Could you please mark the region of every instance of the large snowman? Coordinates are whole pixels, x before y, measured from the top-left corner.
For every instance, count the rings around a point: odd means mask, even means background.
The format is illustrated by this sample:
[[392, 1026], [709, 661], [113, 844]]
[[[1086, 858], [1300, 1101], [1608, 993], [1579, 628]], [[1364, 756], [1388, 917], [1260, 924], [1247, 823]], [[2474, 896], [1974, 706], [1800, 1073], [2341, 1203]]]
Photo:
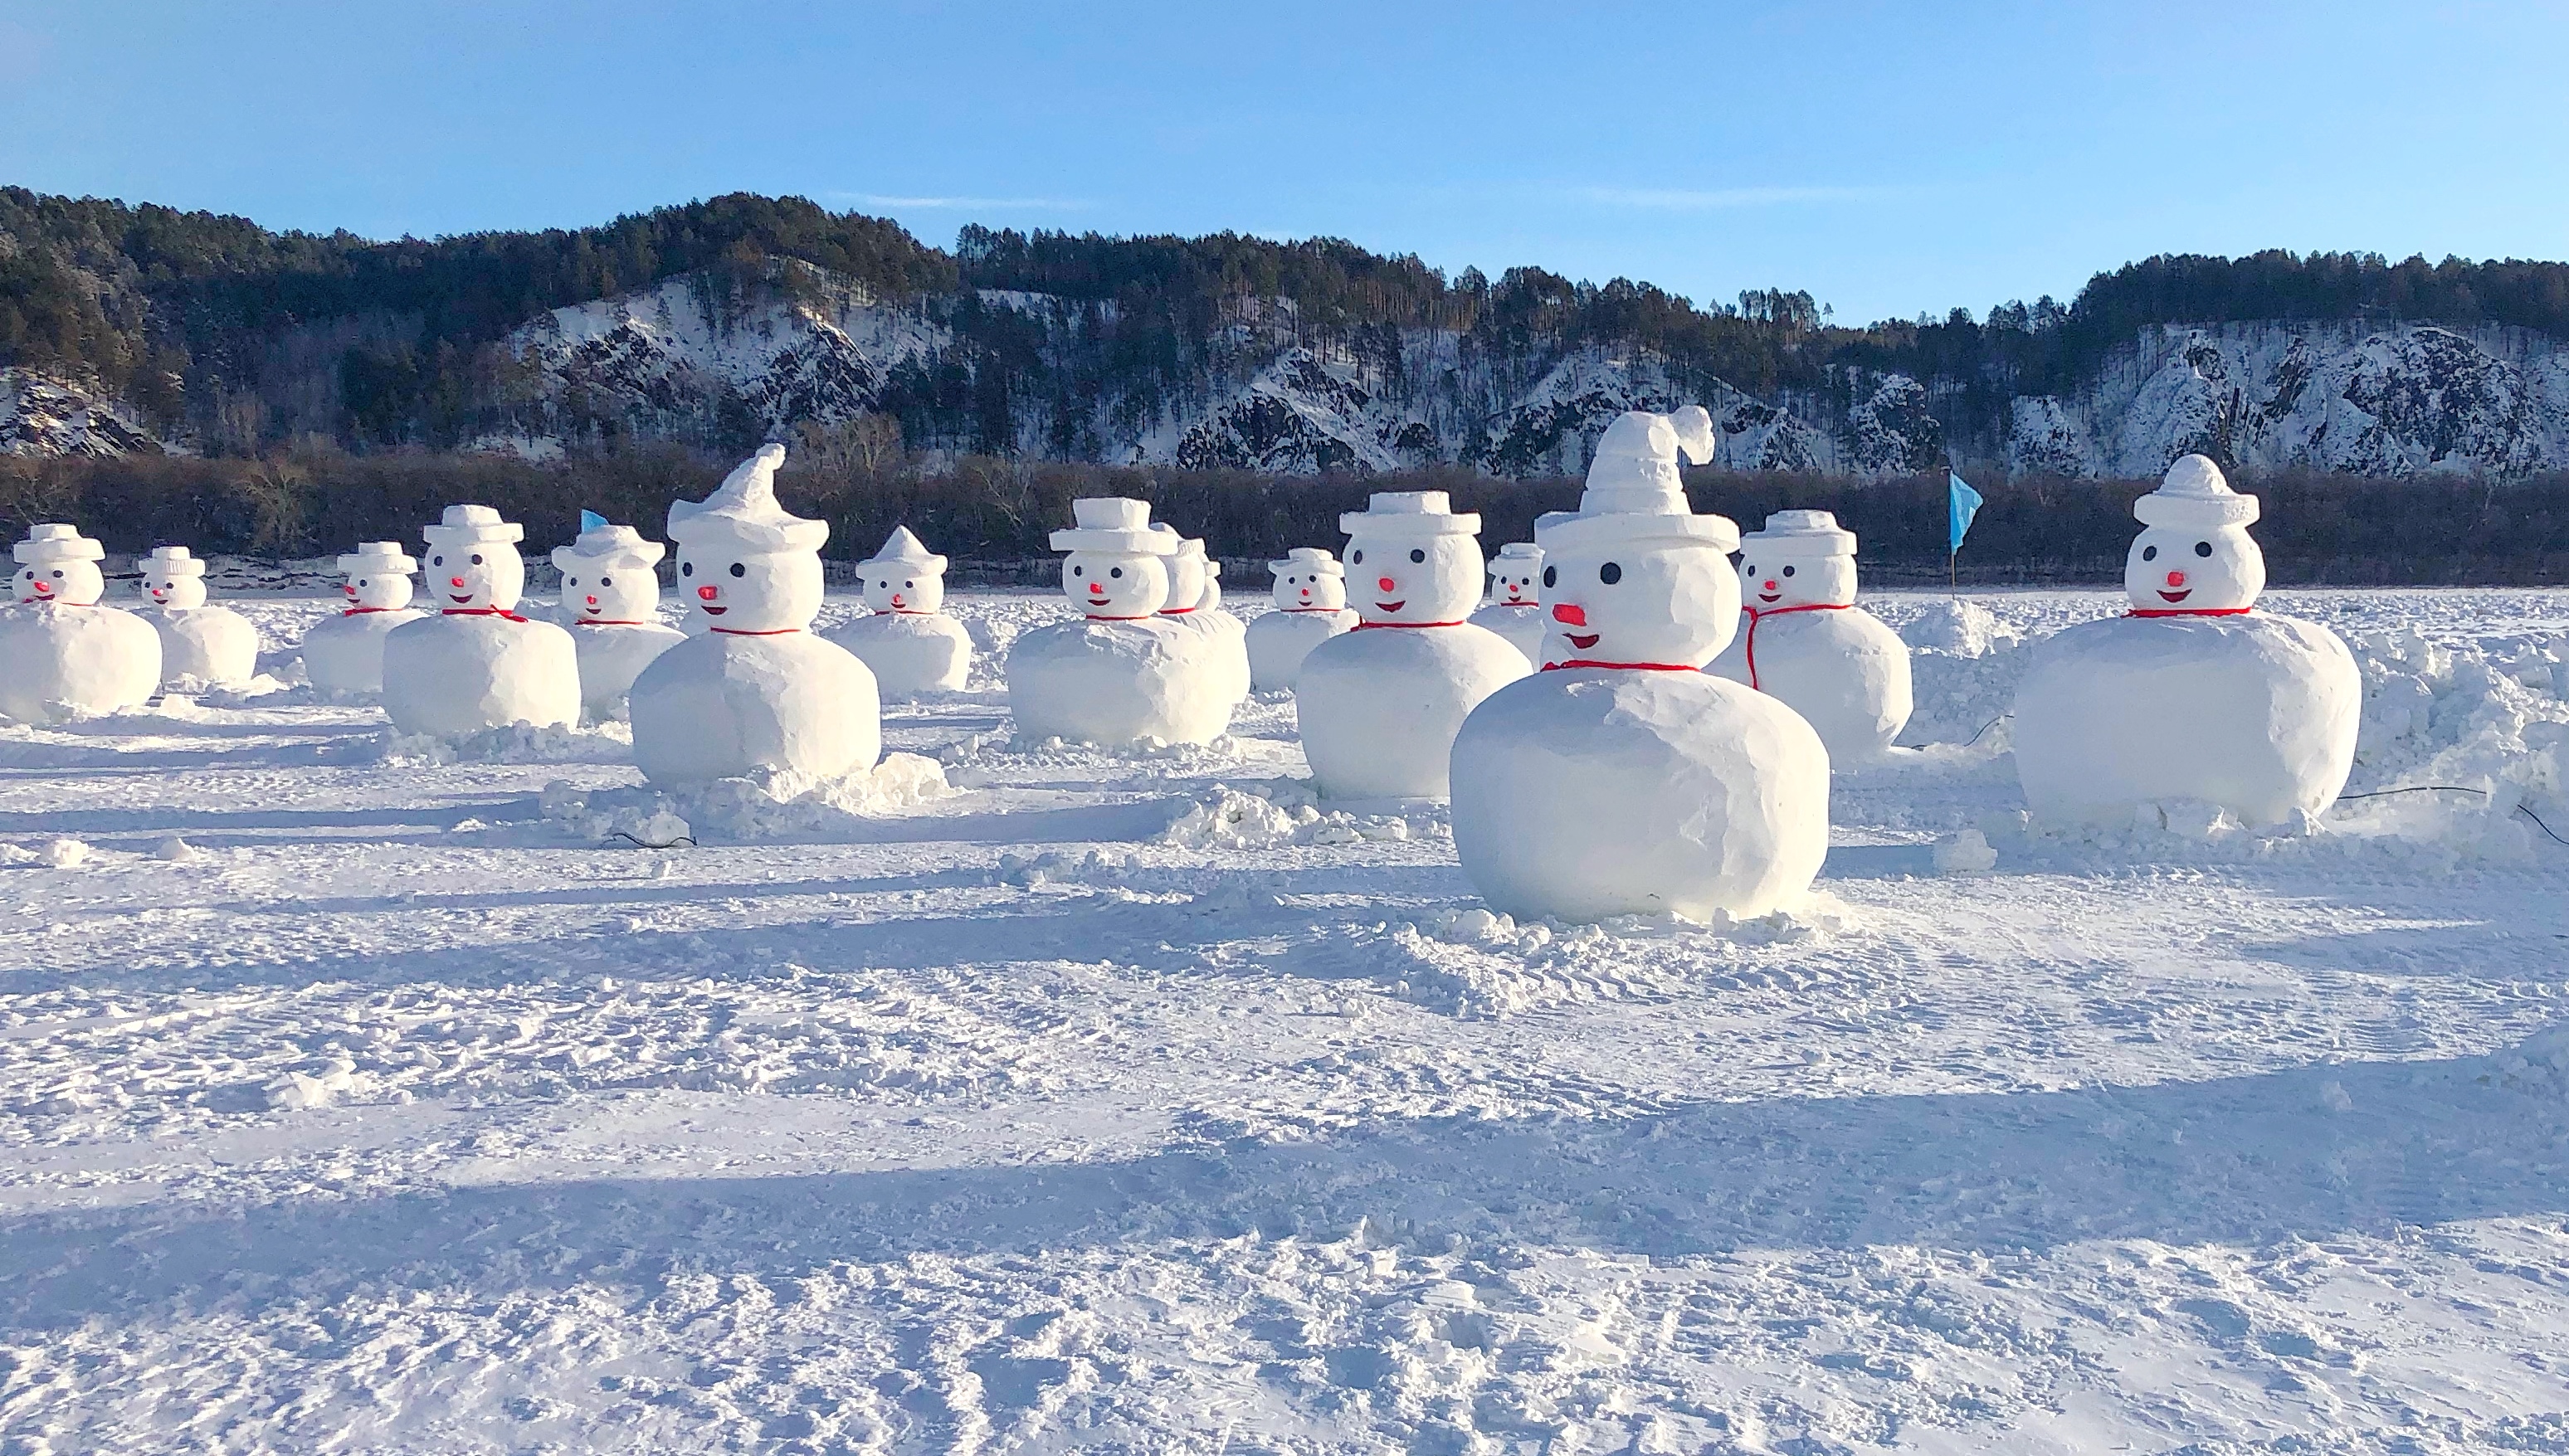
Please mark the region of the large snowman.
[[383, 687], [384, 645], [390, 632], [425, 615], [410, 606], [414, 590], [411, 576], [420, 566], [396, 542], [362, 543], [355, 552], [338, 556], [336, 566], [346, 576], [341, 589], [347, 604], [339, 613], [323, 618], [306, 632], [300, 649], [307, 680], [318, 693], [334, 697], [379, 693]]
[[1540, 653], [1548, 625], [1540, 604], [1539, 580], [1543, 558], [1541, 547], [1531, 543], [1509, 543], [1489, 562], [1490, 583], [1487, 596], [1470, 620], [1504, 637], [1526, 657], [1530, 666], [1541, 666]]
[[770, 443], [742, 464], [703, 503], [674, 502], [667, 533], [678, 548], [678, 583], [702, 629], [655, 657], [635, 681], [628, 695], [635, 763], [654, 784], [679, 787], [780, 769], [817, 782], [873, 768], [881, 749], [880, 694], [874, 675], [858, 657], [808, 630], [824, 599], [824, 572], [818, 552], [830, 533], [827, 523], [793, 517], [777, 503], [772, 482], [786, 451]]
[[1367, 511], [1341, 516], [1349, 540], [1346, 566], [1359, 626], [1319, 644], [1306, 656], [1295, 691], [1301, 738], [1319, 795], [1336, 800], [1444, 799], [1448, 793], [1448, 756], [1458, 729], [1485, 697], [1530, 671], [1527, 659], [1505, 639], [1466, 620], [1481, 594], [1484, 561], [1476, 539], [1480, 517], [1454, 514], [1445, 492], [1374, 493]]
[[35, 525], [28, 539], [14, 546], [13, 605], [0, 613], [0, 714], [22, 722], [51, 723], [143, 706], [163, 680], [161, 636], [140, 615], [104, 605], [103, 546], [68, 524]]
[[571, 629], [577, 653], [583, 716], [594, 723], [624, 718], [628, 691], [642, 670], [663, 651], [684, 639], [684, 634], [664, 624], [658, 616], [659, 584], [656, 566], [667, 550], [663, 544], [644, 539], [633, 527], [611, 524], [592, 512], [581, 512], [581, 531], [572, 544], [554, 548], [550, 558], [562, 577], [557, 619]]
[[[1245, 623], [1221, 606], [1220, 562], [1211, 558], [1202, 539], [1179, 538], [1176, 552], [1169, 557], [1172, 595], [1160, 614], [1200, 633], [1207, 658], [1205, 666], [1234, 704], [1244, 701], [1254, 688], [1254, 672], [1248, 658]], [[1156, 525], [1154, 530], [1177, 534], [1164, 523]]]
[[943, 610], [946, 556], [930, 553], [906, 526], [897, 528], [874, 556], [857, 564], [863, 596], [870, 611], [827, 635], [868, 664], [886, 696], [909, 697], [924, 692], [961, 690], [968, 677], [972, 653], [971, 637], [961, 624]]
[[2259, 518], [2257, 497], [2235, 493], [2210, 458], [2192, 454], [2173, 463], [2156, 492], [2139, 497], [2132, 509], [2144, 527], [2126, 555], [2127, 614], [2073, 625], [2035, 643], [2014, 707], [2015, 758], [2029, 809], [2053, 822], [2127, 823], [2147, 806], [2188, 799], [2218, 805], [2252, 827], [2288, 824], [2333, 804], [2352, 769], [2363, 697], [2362, 678], [2345, 644], [2325, 626], [2253, 609], [2267, 577], [2262, 552], [2245, 529]]
[[151, 607], [149, 618], [162, 638], [164, 679], [173, 682], [187, 678], [206, 684], [236, 684], [248, 681], [256, 672], [259, 639], [255, 626], [239, 612], [206, 603], [205, 562], [181, 546], [162, 546], [140, 560], [140, 591]]
[[1500, 689], [1472, 713], [1452, 747], [1452, 829], [1461, 865], [1492, 907], [1518, 916], [1589, 920], [1620, 913], [1761, 914], [1806, 892], [1827, 853], [1829, 754], [1811, 725], [1776, 699], [1699, 670], [1737, 630], [1737, 580], [1726, 557], [1739, 539], [1729, 520], [1691, 514], [1679, 483], [1677, 452], [1709, 457], [1709, 418], [1693, 407], [1672, 417], [1632, 411], [1610, 426], [1591, 464], [1580, 512], [1543, 517], [1535, 535], [1545, 553], [1543, 601], [1553, 624], [1544, 671]]
[[1305, 657], [1319, 643], [1354, 628], [1359, 618], [1346, 605], [1344, 567], [1327, 549], [1294, 546], [1283, 559], [1271, 561], [1273, 610], [1260, 615], [1245, 625], [1245, 647], [1250, 661], [1254, 688], [1262, 692], [1294, 689]]
[[1171, 562], [1179, 550], [1179, 537], [1152, 528], [1146, 502], [1107, 497], [1073, 502], [1074, 527], [1051, 534], [1052, 548], [1066, 552], [1062, 578], [1065, 595], [1084, 613], [1080, 619], [1031, 629], [1015, 637], [1003, 668], [1016, 732], [1026, 739], [1060, 738], [1112, 747], [1209, 742], [1226, 732], [1235, 702], [1221, 673], [1212, 667], [1202, 633], [1160, 613], [1171, 602]]
[[572, 637], [558, 625], [528, 619], [515, 611], [524, 591], [525, 565], [517, 546], [524, 529], [487, 506], [461, 505], [447, 507], [440, 523], [422, 528], [428, 553], [425, 575], [438, 613], [399, 626], [384, 638], [382, 703], [393, 725], [400, 733], [451, 736], [522, 723], [540, 727], [574, 725], [581, 714], [578, 660]]
[[1907, 645], [1890, 627], [1857, 605], [1856, 538], [1826, 512], [1799, 510], [1770, 514], [1762, 530], [1741, 539], [1739, 571], [1744, 627], [1707, 670], [1775, 696], [1801, 714], [1819, 733], [1835, 765], [1847, 766], [1881, 758], [1905, 726], [1913, 708], [1911, 659]]

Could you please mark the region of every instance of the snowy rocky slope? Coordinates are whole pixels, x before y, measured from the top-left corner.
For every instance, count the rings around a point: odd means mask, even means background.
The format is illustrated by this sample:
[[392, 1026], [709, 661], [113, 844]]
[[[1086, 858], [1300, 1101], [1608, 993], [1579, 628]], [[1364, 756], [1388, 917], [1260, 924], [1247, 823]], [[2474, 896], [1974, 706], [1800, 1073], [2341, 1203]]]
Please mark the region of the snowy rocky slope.
[[0, 455], [43, 457], [115, 457], [133, 454], [159, 454], [171, 448], [129, 406], [79, 383], [24, 369], [0, 367]]
[[[612, 734], [524, 735], [445, 745], [388, 739], [378, 712], [269, 693], [0, 737], [0, 1450], [1024, 1453], [2196, 1452], [2437, 1456], [2569, 1448], [2569, 855], [2513, 807], [2556, 811], [2569, 739], [2568, 592], [2273, 592], [2269, 602], [2355, 633], [2369, 688], [2361, 788], [2459, 783], [2500, 792], [2361, 800], [2311, 838], [2259, 839], [2223, 824], [2055, 839], [2021, 827], [2000, 713], [2021, 652], [2001, 632], [1920, 656], [1921, 742], [1980, 740], [1838, 779], [1822, 893], [1792, 913], [1743, 924], [1515, 925], [1478, 908], [1438, 817], [1328, 816], [1305, 803], [1290, 704], [1255, 703], [1212, 749], [1126, 757], [1014, 741], [992, 683], [889, 714], [888, 745], [940, 763], [950, 794], [779, 807], [745, 790], [678, 803], [701, 846], [674, 844]], [[964, 595], [955, 604], [985, 650], [1065, 609], [1049, 596]], [[2108, 592], [1983, 597], [2019, 634], [2116, 609]], [[1975, 825], [2000, 846], [1993, 874], [1936, 876], [1930, 841]], [[319, 599], [246, 600], [279, 669]], [[1934, 598], [1887, 595], [1875, 606], [1922, 639]]]

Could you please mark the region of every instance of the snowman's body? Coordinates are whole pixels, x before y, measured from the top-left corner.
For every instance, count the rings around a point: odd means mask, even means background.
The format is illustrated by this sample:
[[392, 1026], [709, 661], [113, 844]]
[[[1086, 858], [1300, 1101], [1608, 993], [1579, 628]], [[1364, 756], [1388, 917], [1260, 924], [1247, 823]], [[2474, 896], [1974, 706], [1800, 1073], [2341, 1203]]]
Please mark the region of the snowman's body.
[[1449, 756], [1461, 724], [1486, 697], [1529, 671], [1526, 658], [1503, 638], [1464, 619], [1478, 595], [1483, 563], [1477, 542], [1478, 516], [1452, 514], [1446, 493], [1376, 493], [1367, 512], [1344, 514], [1340, 524], [1350, 537], [1346, 565], [1360, 625], [1315, 645], [1304, 658], [1295, 688], [1301, 740], [1319, 795], [1337, 801], [1444, 799], [1449, 795]]
[[668, 531], [679, 547], [679, 585], [704, 628], [666, 650], [645, 667], [628, 694], [635, 763], [655, 786], [687, 786], [769, 770], [825, 781], [872, 768], [881, 752], [880, 694], [873, 672], [849, 651], [807, 630], [823, 599], [823, 574], [818, 552], [828, 534], [827, 524], [789, 516], [775, 501], [772, 479], [785, 451], [770, 444], [733, 472], [707, 502], [672, 504]]
[[139, 615], [104, 605], [103, 546], [66, 524], [41, 524], [14, 550], [13, 605], [0, 610], [0, 714], [25, 723], [54, 723], [138, 707], [148, 703], [162, 681], [162, 650], [159, 632]]
[[1016, 732], [1025, 739], [1059, 738], [1113, 748], [1212, 741], [1227, 731], [1236, 698], [1207, 645], [1207, 633], [1160, 613], [1171, 598], [1170, 562], [1179, 549], [1176, 535], [1150, 528], [1147, 504], [1120, 498], [1075, 501], [1075, 526], [1052, 535], [1053, 547], [1066, 551], [1062, 577], [1065, 594], [1085, 613], [1081, 619], [1038, 627], [1017, 635], [1003, 668]]
[[959, 691], [967, 684], [973, 644], [962, 624], [942, 610], [945, 556], [930, 553], [906, 526], [896, 530], [873, 558], [857, 563], [864, 598], [871, 611], [826, 635], [868, 664], [885, 696], [901, 698], [927, 692]]
[[1787, 511], [1770, 516], [1763, 531], [1742, 538], [1739, 572], [1743, 603], [1743, 628], [1705, 670], [1769, 694], [1801, 714], [1827, 745], [1832, 762], [1844, 767], [1878, 759], [1892, 746], [1914, 709], [1909, 647], [1892, 629], [1857, 604], [1856, 541], [1825, 512]]
[[[1204, 669], [1215, 693], [1234, 706], [1247, 699], [1254, 688], [1254, 670], [1248, 656], [1245, 622], [1221, 607], [1220, 563], [1210, 559], [1201, 539], [1181, 539], [1177, 552], [1170, 559], [1171, 590], [1169, 604], [1158, 614], [1198, 634]], [[1171, 530], [1163, 524], [1154, 529]]]
[[1500, 689], [1470, 715], [1452, 748], [1452, 827], [1460, 863], [1492, 907], [1518, 916], [1592, 920], [1618, 913], [1762, 914], [1805, 893], [1826, 855], [1830, 754], [1808, 722], [1775, 698], [1697, 670], [1737, 629], [1737, 581], [1724, 555], [1739, 540], [1726, 519], [1690, 514], [1677, 476], [1677, 451], [1708, 459], [1712, 427], [1700, 409], [1669, 417], [1632, 412], [1611, 426], [1593, 461], [1581, 511], [1541, 519], [1549, 668]]
[[632, 527], [612, 525], [591, 512], [581, 512], [582, 531], [571, 545], [555, 548], [551, 558], [562, 576], [556, 619], [570, 629], [577, 656], [583, 718], [594, 723], [626, 718], [628, 691], [643, 669], [663, 651], [683, 640], [685, 635], [659, 620], [657, 563], [666, 551], [662, 544], [645, 540]]
[[2245, 528], [2257, 518], [2257, 500], [2233, 493], [2210, 460], [2189, 455], [2172, 466], [2160, 489], [2134, 503], [2144, 528], [2127, 556], [2128, 615], [2073, 625], [2035, 643], [2014, 707], [2015, 759], [2029, 810], [2051, 822], [2128, 823], [2147, 806], [2188, 799], [2221, 807], [2249, 826], [2273, 825], [2327, 810], [2351, 773], [2363, 699], [2362, 677], [2343, 641], [2323, 625], [2254, 610], [2266, 576], [2261, 553]]
[[300, 647], [306, 678], [315, 691], [327, 697], [349, 697], [379, 693], [383, 685], [384, 641], [399, 626], [422, 619], [423, 613], [409, 607], [413, 592], [410, 576], [419, 566], [395, 542], [363, 544], [356, 552], [338, 557], [338, 566], [347, 577], [342, 589], [348, 604], [338, 613], [316, 622], [305, 634]]
[[137, 563], [141, 569], [140, 590], [150, 604], [149, 617], [161, 637], [164, 679], [173, 683], [227, 685], [246, 682], [256, 674], [259, 639], [253, 623], [228, 607], [207, 604], [203, 562], [183, 546], [161, 546]]
[[1539, 580], [1542, 566], [1542, 548], [1530, 543], [1508, 543], [1490, 562], [1490, 589], [1482, 605], [1472, 613], [1471, 622], [1497, 633], [1519, 649], [1533, 668], [1542, 666], [1542, 645], [1548, 628], [1540, 602]]
[[519, 724], [546, 727], [575, 725], [581, 712], [576, 646], [564, 628], [515, 614], [524, 586], [524, 562], [516, 547], [523, 530], [486, 506], [449, 507], [441, 523], [423, 530], [429, 548], [426, 572], [438, 613], [398, 626], [383, 638], [382, 704], [395, 729], [403, 734], [453, 736]]
[[1295, 687], [1305, 658], [1316, 644], [1354, 628], [1359, 618], [1345, 606], [1344, 569], [1327, 550], [1298, 546], [1269, 565], [1276, 576], [1272, 597], [1276, 609], [1257, 616], [1245, 625], [1243, 644], [1250, 666], [1254, 691], [1290, 691]]

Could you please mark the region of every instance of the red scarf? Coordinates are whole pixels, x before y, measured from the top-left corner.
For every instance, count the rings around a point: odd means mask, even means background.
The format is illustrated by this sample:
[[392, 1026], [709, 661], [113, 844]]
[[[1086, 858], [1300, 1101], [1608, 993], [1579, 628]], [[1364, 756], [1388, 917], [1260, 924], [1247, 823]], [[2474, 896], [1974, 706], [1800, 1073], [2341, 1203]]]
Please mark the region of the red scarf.
[[1316, 606], [1304, 607], [1300, 606], [1282, 608], [1288, 613], [1334, 613], [1347, 609]]
[[638, 620], [624, 619], [594, 619], [582, 617], [574, 620], [574, 625], [638, 625], [647, 624]]
[[522, 623], [530, 620], [524, 616], [508, 610], [494, 607], [490, 608], [449, 608], [441, 610], [443, 615], [481, 615], [496, 616]]
[[1133, 621], [1153, 619], [1155, 614], [1125, 615], [1111, 615], [1087, 613], [1085, 619], [1093, 621]]
[[1688, 665], [1639, 662], [1615, 662], [1576, 658], [1563, 661], [1545, 663], [1540, 670], [1545, 671], [1588, 668], [1601, 669], [1684, 672], [1699, 672], [1698, 667]]
[[1810, 603], [1787, 607], [1762, 609], [1743, 605], [1742, 609], [1749, 618], [1744, 644], [1744, 656], [1749, 675], [1749, 685], [1752, 689], [1761, 690], [1756, 666], [1754, 645], [1757, 626], [1762, 617], [1820, 610], [1836, 610], [1851, 609], [1851, 604]]
[[2125, 614], [2130, 617], [2155, 618], [2194, 616], [2224, 616], [2250, 614], [2254, 607], [2243, 606], [2232, 608], [2129, 608]]
[[1415, 628], [1452, 627], [1466, 625], [1465, 621], [1436, 621], [1430, 622], [1362, 621], [1353, 629], [1358, 631], [1377, 628]]
[[410, 608], [381, 608], [361, 606], [357, 606], [343, 609], [342, 615], [349, 615], [366, 614], [405, 610]]
[[715, 626], [708, 629], [716, 634], [750, 636], [762, 636], [792, 634], [802, 631], [802, 628], [790, 628], [761, 630], [749, 629], [738, 629]]

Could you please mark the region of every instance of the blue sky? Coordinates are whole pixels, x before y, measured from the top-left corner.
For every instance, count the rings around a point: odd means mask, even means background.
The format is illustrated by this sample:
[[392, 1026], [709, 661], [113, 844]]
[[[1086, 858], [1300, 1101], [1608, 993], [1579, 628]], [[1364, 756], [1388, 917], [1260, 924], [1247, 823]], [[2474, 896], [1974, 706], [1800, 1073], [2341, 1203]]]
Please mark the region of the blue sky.
[[0, 0], [0, 182], [242, 213], [266, 224], [388, 235], [578, 224], [727, 189], [790, 193], [895, 217], [939, 246], [965, 221], [1029, 228], [1337, 235], [1453, 269], [1536, 263], [1579, 278], [1641, 277], [1703, 301], [1766, 285], [1809, 288], [1848, 322], [2074, 291], [2092, 271], [2153, 252], [2344, 248], [2440, 255], [2569, 257], [2569, 111], [2558, 103], [2569, 6], [2386, 3], [1461, 5], [1394, 4], [731, 5], [530, 0]]

